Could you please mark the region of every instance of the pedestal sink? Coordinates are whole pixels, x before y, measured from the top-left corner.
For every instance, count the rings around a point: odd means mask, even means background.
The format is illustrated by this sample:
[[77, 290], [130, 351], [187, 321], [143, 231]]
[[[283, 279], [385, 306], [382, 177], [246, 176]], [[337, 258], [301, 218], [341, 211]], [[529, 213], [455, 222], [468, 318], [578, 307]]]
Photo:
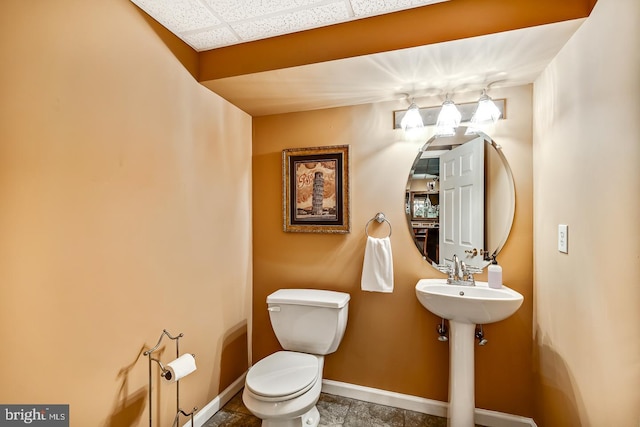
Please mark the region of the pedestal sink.
[[420, 279], [416, 286], [416, 295], [421, 304], [428, 310], [438, 316], [449, 320], [450, 330], [450, 362], [448, 426], [453, 427], [474, 427], [474, 411], [475, 407], [474, 384], [474, 342], [476, 325], [496, 322], [505, 319], [515, 313], [522, 304], [524, 297], [516, 291], [505, 286], [499, 289], [489, 288], [487, 283], [476, 281], [476, 286], [467, 286], [448, 284], [446, 279]]

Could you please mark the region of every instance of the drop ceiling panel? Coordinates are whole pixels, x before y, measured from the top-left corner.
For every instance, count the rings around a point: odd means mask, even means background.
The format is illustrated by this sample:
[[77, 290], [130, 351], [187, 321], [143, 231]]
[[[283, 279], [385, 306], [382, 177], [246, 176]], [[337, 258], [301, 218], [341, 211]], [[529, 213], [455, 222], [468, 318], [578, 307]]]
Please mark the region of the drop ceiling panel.
[[287, 33], [291, 33], [310, 28], [332, 24], [336, 22], [342, 22], [350, 19], [349, 12], [343, 2], [331, 3], [284, 13], [231, 24], [231, 26], [236, 32], [242, 40], [252, 40], [275, 36]]
[[269, 16], [275, 16], [293, 11], [316, 7], [327, 2], [326, 0], [272, 0], [268, 1], [260, 0], [205, 0], [209, 7], [214, 11], [226, 22], [235, 22], [249, 20]]
[[212, 12], [198, 0], [135, 0], [134, 3], [157, 21], [175, 34], [178, 35], [182, 33], [220, 25], [222, 22], [214, 16]]
[[197, 51], [204, 51], [240, 43], [307, 30], [354, 20], [442, 2], [446, 0], [254, 0], [130, 0], [136, 5], [178, 37]]
[[413, 0], [351, 0], [350, 2], [355, 16], [360, 17], [380, 15], [381, 14], [422, 6], [426, 4], [434, 3], [436, 2], [428, 2]]
[[216, 27], [210, 29], [202, 30], [191, 33], [183, 33], [182, 40], [192, 47], [199, 46], [219, 46], [232, 45], [240, 42], [241, 40], [234, 31], [227, 27]]

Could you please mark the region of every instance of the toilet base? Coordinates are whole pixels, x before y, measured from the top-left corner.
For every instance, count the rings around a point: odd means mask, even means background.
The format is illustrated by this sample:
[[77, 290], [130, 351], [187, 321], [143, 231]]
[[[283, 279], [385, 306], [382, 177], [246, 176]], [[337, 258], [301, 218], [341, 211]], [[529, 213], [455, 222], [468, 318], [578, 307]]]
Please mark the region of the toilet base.
[[262, 427], [317, 427], [319, 423], [320, 415], [318, 410], [316, 406], [313, 406], [308, 412], [299, 417], [291, 419], [270, 419], [262, 421]]

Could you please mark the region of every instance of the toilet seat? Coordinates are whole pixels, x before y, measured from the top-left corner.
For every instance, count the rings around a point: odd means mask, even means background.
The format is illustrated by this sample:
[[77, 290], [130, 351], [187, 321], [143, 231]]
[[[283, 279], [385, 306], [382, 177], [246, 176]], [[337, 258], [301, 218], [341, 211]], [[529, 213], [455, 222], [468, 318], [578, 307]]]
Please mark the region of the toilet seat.
[[317, 357], [310, 354], [287, 351], [279, 351], [261, 360], [249, 369], [246, 379], [246, 386], [257, 398], [267, 401], [281, 401], [295, 398], [311, 389], [318, 379], [319, 371], [319, 362]]

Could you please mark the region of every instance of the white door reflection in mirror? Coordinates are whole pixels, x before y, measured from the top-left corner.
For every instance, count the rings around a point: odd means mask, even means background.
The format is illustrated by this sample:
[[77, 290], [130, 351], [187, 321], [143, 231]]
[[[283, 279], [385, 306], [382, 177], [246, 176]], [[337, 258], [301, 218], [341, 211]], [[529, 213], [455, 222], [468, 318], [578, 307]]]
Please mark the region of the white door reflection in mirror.
[[480, 250], [484, 245], [484, 141], [481, 137], [445, 152], [440, 158], [440, 200], [441, 204], [440, 233], [440, 264], [445, 260], [451, 262], [454, 254], [468, 265], [482, 268], [484, 263]]
[[486, 134], [476, 131], [472, 132], [461, 126], [452, 137], [432, 137], [426, 142], [415, 159], [410, 171], [405, 192], [405, 211], [409, 228], [414, 244], [427, 262], [432, 266], [439, 269], [455, 254], [469, 266], [483, 268], [489, 264], [491, 258], [499, 253], [509, 236], [515, 212], [515, 190], [512, 173], [501, 147]]

